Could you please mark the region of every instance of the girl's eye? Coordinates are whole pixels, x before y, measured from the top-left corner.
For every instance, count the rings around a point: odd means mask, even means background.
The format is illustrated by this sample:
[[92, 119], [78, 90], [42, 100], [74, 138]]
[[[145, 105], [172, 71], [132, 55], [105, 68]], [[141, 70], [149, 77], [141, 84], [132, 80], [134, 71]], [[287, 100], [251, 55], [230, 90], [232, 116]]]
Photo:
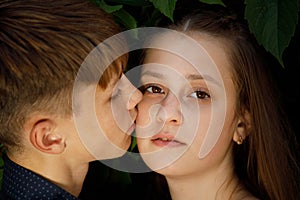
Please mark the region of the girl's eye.
[[165, 91], [161, 88], [157, 86], [148, 86], [146, 89], [147, 92], [152, 93], [159, 93], [163, 94], [164, 92]]
[[165, 92], [161, 87], [153, 85], [149, 85], [147, 86], [148, 85], [144, 86], [141, 88], [141, 91], [143, 94], [148, 93], [153, 93], [164, 94]]
[[195, 91], [191, 94], [189, 95], [194, 98], [201, 99], [205, 100], [210, 98], [210, 95], [206, 92], [200, 90], [196, 91]]

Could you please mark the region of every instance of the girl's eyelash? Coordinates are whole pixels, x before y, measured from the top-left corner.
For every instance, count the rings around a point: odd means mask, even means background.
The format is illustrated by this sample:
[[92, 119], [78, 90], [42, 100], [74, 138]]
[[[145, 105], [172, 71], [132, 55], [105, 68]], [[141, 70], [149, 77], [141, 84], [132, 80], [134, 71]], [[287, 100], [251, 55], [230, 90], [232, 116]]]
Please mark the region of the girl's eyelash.
[[147, 87], [147, 85], [143, 85], [138, 88], [142, 93], [144, 93]]
[[[160, 91], [158, 92], [156, 93], [159, 93], [161, 91], [164, 91], [162, 87], [156, 84], [146, 84], [142, 86], [138, 89], [144, 94], [150, 87], [151, 89], [151, 87], [156, 89]], [[157, 92], [152, 92], [155, 93]]]
[[209, 92], [205, 91], [207, 90], [201, 89], [197, 89], [193, 91], [189, 96], [193, 97], [194, 98], [205, 100], [210, 99], [211, 96], [210, 96]]
[[[144, 94], [147, 92], [153, 94], [164, 94], [165, 92], [164, 88], [160, 85], [152, 83], [147, 84], [143, 85], [138, 89]], [[200, 88], [196, 88], [198, 89], [194, 89], [188, 96], [199, 100], [209, 100], [211, 97], [209, 93], [206, 89]]]

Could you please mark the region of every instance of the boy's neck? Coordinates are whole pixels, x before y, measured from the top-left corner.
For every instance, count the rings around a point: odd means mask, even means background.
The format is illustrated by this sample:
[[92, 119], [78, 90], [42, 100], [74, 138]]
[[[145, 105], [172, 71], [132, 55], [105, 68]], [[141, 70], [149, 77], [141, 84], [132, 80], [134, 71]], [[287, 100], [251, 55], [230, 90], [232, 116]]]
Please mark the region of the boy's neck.
[[51, 156], [46, 158], [25, 156], [26, 159], [21, 159], [14, 156], [8, 156], [14, 162], [38, 174], [55, 184], [62, 188], [74, 196], [78, 197], [81, 191], [84, 180], [88, 170], [88, 166], [89, 166], [88, 162], [77, 163], [67, 162], [66, 159], [56, 156]]

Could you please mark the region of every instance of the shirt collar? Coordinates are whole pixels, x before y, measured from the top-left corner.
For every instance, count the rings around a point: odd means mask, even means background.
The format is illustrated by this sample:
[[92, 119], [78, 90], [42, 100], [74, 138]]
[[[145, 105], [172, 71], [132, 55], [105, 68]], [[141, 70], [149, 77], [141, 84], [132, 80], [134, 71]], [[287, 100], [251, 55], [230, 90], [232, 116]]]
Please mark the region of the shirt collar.
[[57, 199], [62, 200], [79, 200], [77, 198], [60, 187], [41, 176], [17, 164], [10, 160], [7, 156], [3, 156], [4, 160], [4, 167], [2, 183], [1, 191], [3, 195], [16, 199], [28, 200], [35, 199], [40, 199], [44, 200], [49, 199], [53, 200]]

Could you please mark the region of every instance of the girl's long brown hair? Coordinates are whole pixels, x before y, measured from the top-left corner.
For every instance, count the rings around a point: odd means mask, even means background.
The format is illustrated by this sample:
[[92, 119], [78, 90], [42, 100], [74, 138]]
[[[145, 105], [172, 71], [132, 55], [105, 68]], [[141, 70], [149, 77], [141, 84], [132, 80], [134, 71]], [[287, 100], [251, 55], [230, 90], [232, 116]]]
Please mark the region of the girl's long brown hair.
[[235, 166], [235, 171], [240, 181], [248, 191], [258, 198], [266, 200], [266, 199], [279, 200], [286, 199], [293, 200], [300, 199], [299, 195], [300, 191], [297, 182], [299, 179], [299, 164], [296, 156], [300, 154], [296, 145], [296, 140], [286, 120], [277, 91], [276, 83], [272, 81], [269, 66], [265, 59], [268, 55], [261, 46], [258, 45], [255, 39], [247, 28], [247, 24], [243, 21], [239, 20], [237, 16], [224, 7], [215, 5], [208, 5], [204, 4], [200, 9], [189, 14], [170, 27], [171, 28], [187, 34], [192, 33], [206, 34], [222, 42], [233, 67], [233, 76], [237, 93], [237, 116], [242, 116], [245, 111], [249, 112], [251, 119], [251, 129], [248, 136], [242, 145], [234, 145], [233, 151]]

